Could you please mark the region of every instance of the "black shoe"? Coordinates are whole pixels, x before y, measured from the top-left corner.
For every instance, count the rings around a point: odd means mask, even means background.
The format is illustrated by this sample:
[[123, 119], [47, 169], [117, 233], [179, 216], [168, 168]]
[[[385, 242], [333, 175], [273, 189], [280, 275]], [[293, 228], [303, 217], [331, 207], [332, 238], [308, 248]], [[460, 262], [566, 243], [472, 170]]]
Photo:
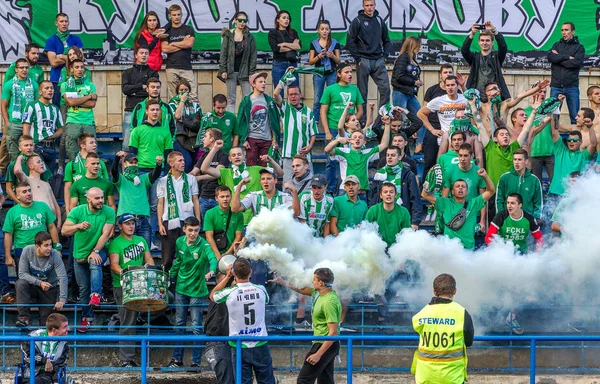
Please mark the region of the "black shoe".
[[126, 361], [121, 364], [121, 367], [126, 368], [136, 368], [140, 366], [134, 361]]
[[114, 297], [112, 296], [103, 296], [101, 300], [101, 304], [108, 305], [112, 305], [116, 304], [116, 301]]
[[201, 372], [200, 364], [195, 363], [191, 363], [190, 368], [188, 371], [189, 372], [193, 372], [197, 373]]
[[15, 326], [19, 328], [27, 328], [31, 326], [31, 320], [25, 317], [19, 317], [17, 321], [15, 322]]
[[172, 359], [167, 366], [169, 368], [178, 368], [183, 367], [183, 362]]

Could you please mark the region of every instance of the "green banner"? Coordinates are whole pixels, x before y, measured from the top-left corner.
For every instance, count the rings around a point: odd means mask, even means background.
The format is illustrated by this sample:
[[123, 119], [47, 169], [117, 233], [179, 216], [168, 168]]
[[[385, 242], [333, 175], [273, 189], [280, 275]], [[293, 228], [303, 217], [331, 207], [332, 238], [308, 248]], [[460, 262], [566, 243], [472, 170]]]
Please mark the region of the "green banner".
[[[55, 32], [54, 18], [59, 11], [69, 14], [71, 31], [81, 37], [86, 49], [86, 60], [94, 64], [114, 64], [131, 62], [133, 39], [146, 12], [152, 10], [159, 14], [161, 25], [166, 24], [167, 8], [175, 3], [182, 7], [184, 23], [193, 27], [196, 32], [194, 62], [217, 62], [221, 38], [220, 33], [223, 28], [228, 28], [237, 9], [245, 11], [249, 17], [248, 25], [255, 34], [259, 50], [268, 54], [270, 50], [267, 40], [268, 30], [274, 27], [275, 14], [282, 8], [290, 12], [292, 19], [292, 27], [298, 32], [305, 52], [316, 35], [316, 24], [321, 19], [329, 19], [336, 39], [344, 44], [349, 23], [362, 8], [362, 0], [110, 0], [0, 0], [0, 24], [4, 33], [0, 37], [0, 63], [9, 63], [24, 55], [24, 45], [29, 42], [35, 42], [43, 46], [47, 38]], [[537, 68], [549, 66], [544, 56], [553, 44], [561, 38], [560, 25], [567, 21], [574, 22], [579, 40], [586, 48], [586, 65], [593, 66], [597, 64], [600, 4], [595, 0], [377, 0], [378, 13], [388, 26], [395, 48], [399, 49], [402, 40], [407, 34], [423, 37], [423, 47], [420, 57], [422, 64], [433, 64], [447, 62], [461, 64], [460, 47], [472, 24], [490, 21], [505, 35], [510, 51], [504, 67]], [[261, 60], [268, 63], [270, 55], [262, 54]]]

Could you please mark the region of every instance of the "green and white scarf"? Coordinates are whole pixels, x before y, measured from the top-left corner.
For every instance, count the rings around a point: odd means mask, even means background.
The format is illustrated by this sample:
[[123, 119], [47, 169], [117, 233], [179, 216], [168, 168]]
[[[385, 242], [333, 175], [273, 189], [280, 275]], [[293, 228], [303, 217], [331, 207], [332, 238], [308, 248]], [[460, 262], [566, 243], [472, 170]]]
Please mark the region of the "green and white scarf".
[[[177, 202], [173, 177], [171, 171], [168, 172], [166, 185], [168, 209], [168, 229], [170, 230], [175, 229], [180, 227], [180, 209]], [[188, 174], [182, 173], [183, 180], [182, 199], [184, 204], [184, 208], [190, 209], [194, 206], [191, 200], [189, 183], [187, 175]]]
[[[24, 80], [20, 80], [16, 74], [13, 78], [11, 103], [12, 105], [12, 114], [11, 118], [21, 120], [22, 118], [22, 113], [25, 107], [30, 103], [35, 102], [34, 88], [32, 80], [28, 75]], [[22, 82], [24, 81], [24, 85]]]
[[63, 54], [67, 55], [68, 53], [69, 48], [68, 39], [70, 36], [70, 32], [68, 29], [65, 33], [61, 32], [57, 29], [56, 35], [62, 43], [63, 45]]
[[477, 135], [479, 134], [479, 130], [473, 125], [471, 124], [471, 120], [468, 118], [465, 118], [461, 119], [455, 119], [451, 122], [450, 127], [449, 134], [450, 138], [454, 132], [466, 132], [470, 131]]
[[[474, 100], [475, 102], [475, 108], [478, 110], [482, 109], [481, 108], [481, 100], [480, 93], [477, 89], [471, 88], [472, 89], [467, 89], [463, 94], [466, 99], [469, 100]], [[465, 111], [465, 115], [470, 116], [468, 117], [473, 117], [473, 115], [474, 111], [471, 110], [471, 106], [468, 102]]]
[[[396, 187], [397, 194], [396, 198], [396, 202], [400, 205], [402, 205], [401, 193], [402, 183], [402, 173], [403, 165], [400, 161], [397, 165], [393, 166], [388, 165], [378, 170], [374, 176], [374, 180], [383, 182], [388, 181], [392, 182]], [[390, 177], [392, 177], [390, 181]]]
[[139, 177], [139, 166], [127, 166], [126, 168], [125, 166], [123, 173], [123, 177], [130, 181], [134, 182], [134, 186], [138, 186], [141, 182], [140, 178]]
[[[245, 178], [248, 178], [250, 175], [247, 169], [245, 168], [247, 167], [245, 162], [243, 162], [238, 166], [232, 164], [233, 176], [233, 180], [234, 188], [236, 188], [239, 183]], [[246, 185], [243, 185], [241, 191], [242, 192], [246, 189]]]
[[305, 66], [301, 67], [294, 68], [294, 72], [297, 73], [308, 74], [312, 74], [313, 76], [324, 77], [325, 67]]

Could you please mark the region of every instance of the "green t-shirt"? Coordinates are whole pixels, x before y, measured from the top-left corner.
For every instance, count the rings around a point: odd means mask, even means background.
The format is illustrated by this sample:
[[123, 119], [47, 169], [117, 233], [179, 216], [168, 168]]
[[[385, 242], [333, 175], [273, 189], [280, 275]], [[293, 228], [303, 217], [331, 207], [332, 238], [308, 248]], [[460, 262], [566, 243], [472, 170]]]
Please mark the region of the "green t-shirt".
[[333, 207], [330, 213], [330, 217], [335, 217], [338, 219], [337, 226], [338, 231], [341, 232], [348, 228], [354, 227], [359, 224], [365, 219], [368, 209], [367, 205], [363, 200], [357, 199], [356, 203], [349, 199], [347, 195], [342, 195], [334, 198], [334, 202]]
[[459, 162], [458, 155], [454, 150], [450, 149], [450, 150], [439, 157], [438, 162], [444, 174], [446, 173], [448, 168], [452, 165], [457, 165]]
[[[547, 124], [537, 135], [535, 135], [533, 140], [530, 144], [530, 157], [552, 156], [553, 146], [554, 146], [552, 137], [551, 124]], [[534, 117], [533, 127], [537, 127], [541, 123], [545, 116], [545, 115], [536, 114], [535, 119]], [[532, 106], [527, 106], [529, 107], [523, 108], [528, 117], [533, 111]]]
[[82, 178], [72, 184], [70, 191], [70, 198], [78, 198], [78, 205], [83, 205], [87, 204], [87, 199], [86, 194], [89, 189], [95, 187], [100, 188], [104, 193], [105, 203], [107, 202], [107, 198], [114, 195], [114, 188], [112, 183], [106, 179], [102, 178], [99, 176], [95, 179], [90, 179], [84, 175]]
[[408, 210], [404, 207], [395, 203], [391, 211], [384, 210], [383, 201], [370, 208], [366, 215], [366, 221], [373, 223], [377, 223], [379, 228], [379, 233], [388, 246], [389, 247], [396, 242], [396, 235], [402, 231], [402, 229], [411, 227], [411, 219]]
[[506, 149], [502, 149], [497, 143], [490, 139], [485, 148], [486, 160], [486, 170], [494, 186], [496, 186], [501, 175], [510, 170], [513, 165], [513, 155], [515, 150], [520, 148], [520, 144], [516, 141], [512, 142]]
[[56, 218], [47, 204], [43, 202], [33, 201], [32, 205], [28, 207], [24, 207], [18, 204], [9, 209], [4, 220], [3, 232], [13, 233], [13, 244], [15, 248], [22, 248], [35, 243], [34, 238], [40, 232], [47, 231], [47, 226], [55, 222]]
[[339, 121], [348, 102], [354, 103], [354, 107], [350, 108], [348, 112], [350, 114], [356, 113], [356, 106], [361, 105], [365, 103], [357, 86], [353, 84], [349, 84], [344, 86], [337, 83], [326, 87], [320, 101], [322, 105], [328, 105], [327, 118], [330, 130], [337, 130]]
[[333, 198], [328, 195], [324, 195], [320, 202], [314, 199], [312, 192], [307, 191], [302, 193], [299, 195], [300, 205], [300, 214], [298, 218], [306, 221], [307, 224], [313, 229], [314, 233], [317, 237], [323, 237], [325, 224], [330, 221], [330, 216], [333, 206]]
[[[324, 295], [320, 295], [318, 291], [311, 289], [311, 295], [313, 299], [312, 314], [312, 324], [314, 336], [327, 336], [329, 333], [328, 323], [334, 323], [338, 324], [338, 336], [339, 334], [339, 324], [341, 320], [342, 307], [341, 302], [336, 292], [332, 291]], [[322, 339], [321, 341], [313, 341], [313, 343], [323, 343]]]
[[502, 238], [513, 242], [518, 251], [526, 253], [528, 250], [528, 235], [539, 230], [539, 226], [536, 222], [534, 217], [526, 212], [523, 211], [521, 218], [517, 219], [513, 219], [510, 215], [507, 210], [503, 210], [495, 216], [491, 224], [498, 229], [498, 235]]
[[477, 222], [477, 217], [480, 210], [486, 205], [481, 194], [474, 199], [468, 200], [467, 209], [466, 208], [467, 213], [465, 221], [462, 227], [456, 231], [449, 228], [446, 224], [451, 221], [456, 214], [464, 207], [464, 203], [459, 203], [453, 198], [447, 198], [439, 197], [436, 199], [435, 208], [438, 212], [442, 213], [442, 217], [444, 224], [444, 234], [450, 238], [458, 238], [466, 249], [473, 249], [475, 245], [474, 235]]
[[140, 168], [154, 168], [156, 164], [156, 156], [164, 156], [165, 150], [173, 149], [173, 141], [169, 129], [159, 126], [151, 126], [144, 123], [131, 131], [131, 134], [129, 146], [138, 149], [138, 164]]
[[[219, 206], [215, 206], [207, 211], [204, 217], [203, 229], [207, 231], [226, 230], [228, 217], [230, 210], [223, 212]], [[244, 228], [244, 214], [241, 212], [233, 213], [232, 211], [228, 229], [226, 234], [227, 238], [227, 247], [218, 251], [223, 252], [230, 248], [234, 241], [236, 232], [241, 232]]]
[[86, 230], [78, 230], [74, 235], [73, 244], [73, 258], [78, 259], [87, 258], [94, 249], [98, 240], [101, 236], [103, 228], [105, 224], [115, 224], [116, 216], [113, 209], [105, 205], [99, 210], [95, 212], [91, 211], [86, 203], [85, 205], [80, 205], [72, 209], [69, 213], [66, 220], [76, 224], [87, 222], [92, 226]]
[[[28, 72], [27, 77], [31, 79], [31, 80], [39, 85], [44, 79], [44, 70], [40, 65], [36, 64], [34, 65], [30, 65]], [[16, 75], [16, 61], [7, 68], [4, 78], [4, 82], [5, 84]]]
[[206, 240], [199, 236], [193, 244], [187, 245], [186, 236], [182, 236], [176, 240], [176, 252], [175, 261], [170, 271], [170, 277], [176, 279], [176, 292], [187, 297], [197, 298], [206, 297], [209, 293], [206, 283], [205, 274], [209, 271], [217, 272], [217, 260], [209, 244]]
[[117, 211], [118, 216], [127, 213], [138, 215], [150, 216], [150, 205], [147, 196], [147, 191], [152, 185], [149, 179], [149, 173], [139, 175], [140, 184], [136, 186], [132, 180], [127, 180], [121, 173], [116, 183], [114, 183], [119, 193], [119, 203]]
[[[70, 76], [60, 87], [62, 98], [79, 98], [96, 93], [96, 87], [87, 77], [77, 80]], [[67, 114], [66, 123], [86, 125], [95, 125], [94, 114], [93, 108], [77, 106], [67, 108]]]
[[587, 149], [576, 151], [570, 151], [561, 138], [554, 143], [553, 152], [555, 157], [554, 174], [549, 190], [550, 193], [561, 195], [565, 192], [565, 182], [568, 180], [570, 173], [577, 171], [584, 172], [589, 162], [592, 158]]
[[[65, 167], [64, 182], [75, 182], [82, 178], [86, 173], [85, 163], [86, 159], [82, 158], [79, 152], [75, 159], [67, 163]], [[101, 160], [100, 163], [100, 168], [98, 173], [99, 177], [109, 180], [108, 171], [105, 162]]]
[[[14, 168], [16, 161], [16, 160], [10, 162], [7, 168], [6, 177], [6, 181], [13, 183], [13, 189], [18, 182], [18, 178], [16, 176], [14, 172]], [[25, 154], [21, 153], [23, 157], [22, 164], [21, 162], [22, 169], [25, 175], [29, 176], [29, 170], [27, 166], [27, 161], [30, 157]], [[40, 176], [43, 181], [49, 181], [52, 176], [52, 172], [48, 168], [48, 167], [44, 162], [45, 169], [44, 173]]]
[[[131, 240], [127, 239], [122, 236], [118, 236], [112, 240], [108, 250], [109, 254], [119, 254], [119, 266], [124, 269], [131, 266], [142, 266], [144, 261], [144, 253], [149, 251], [149, 247], [144, 238], [134, 235]], [[112, 274], [113, 280], [113, 288], [121, 288], [120, 279], [120, 275], [113, 272]]]
[[[343, 180], [350, 175], [356, 176], [359, 180], [361, 190], [369, 190], [368, 167], [370, 162], [377, 159], [379, 155], [379, 148], [377, 146], [371, 148], [358, 150], [351, 148], [337, 147], [334, 149], [336, 158], [340, 163], [340, 172]], [[343, 190], [343, 185], [341, 187]]]
[[472, 199], [476, 197], [480, 194], [479, 189], [481, 188], [485, 189], [486, 185], [485, 180], [477, 174], [479, 167], [473, 164], [468, 171], [464, 171], [459, 168], [458, 164], [451, 164], [444, 173], [444, 186], [450, 189], [450, 196], [452, 193], [452, 186], [455, 181], [462, 179], [467, 183], [468, 191], [467, 199]]
[[[233, 135], [238, 135], [237, 128], [237, 118], [234, 112], [227, 111], [219, 118], [214, 110], [211, 112], [211, 118], [207, 122], [206, 129], [210, 128], [214, 128], [219, 129], [222, 133], [222, 139], [224, 143], [222, 150], [228, 154], [232, 146], [233, 140]], [[202, 147], [202, 143], [197, 142], [198, 146]]]
[[30, 79], [18, 80], [19, 88], [14, 90], [14, 77], [4, 83], [2, 87], [2, 100], [9, 100], [8, 109], [7, 109], [9, 120], [12, 123], [21, 124], [27, 106], [38, 98], [38, 84]]
[[[58, 84], [59, 88], [65, 83], [70, 76], [67, 75], [67, 70], [66, 66], [64, 67], [63, 67], [60, 73], [60, 76]], [[84, 78], [89, 79], [91, 79], [91, 73], [89, 69], [85, 67], [84, 72]], [[60, 106], [66, 105], [66, 100], [62, 97], [61, 96]]]
[[[262, 187], [260, 183], [260, 170], [263, 168], [259, 166], [248, 166], [244, 172], [247, 172], [247, 176], [243, 177], [250, 177], [250, 183], [245, 186], [240, 194], [240, 200], [242, 199], [251, 192], [262, 191]], [[224, 185], [230, 188], [232, 192], [232, 197], [235, 192], [235, 188], [237, 184], [234, 184], [233, 169], [231, 168], [219, 168], [220, 173], [220, 177], [218, 180], [219, 185]], [[248, 209], [244, 211], [244, 225], [247, 225], [253, 217], [253, 211]]]

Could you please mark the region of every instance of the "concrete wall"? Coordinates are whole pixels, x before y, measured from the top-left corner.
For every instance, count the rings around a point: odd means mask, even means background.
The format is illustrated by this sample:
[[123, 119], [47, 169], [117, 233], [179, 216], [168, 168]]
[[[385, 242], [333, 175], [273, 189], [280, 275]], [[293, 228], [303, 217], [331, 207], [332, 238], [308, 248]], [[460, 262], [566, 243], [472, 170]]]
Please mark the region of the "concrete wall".
[[[128, 66], [106, 66], [104, 67], [92, 67], [92, 80], [97, 87], [98, 97], [95, 113], [98, 132], [121, 132], [122, 112], [126, 101], [121, 91], [121, 74]], [[202, 66], [195, 70], [198, 87], [197, 91], [200, 103], [204, 111], [210, 110], [212, 103], [212, 95], [220, 93], [226, 94], [226, 85], [216, 78], [217, 71], [215, 66]], [[506, 71], [505, 78], [512, 95], [516, 95], [530, 88], [537, 80], [549, 78], [549, 71]], [[586, 91], [590, 85], [600, 84], [600, 72], [582, 72], [580, 78], [581, 106], [588, 106]], [[436, 67], [425, 67], [423, 77], [425, 85], [421, 89], [417, 98], [422, 101], [424, 91], [430, 86], [438, 82], [438, 73]], [[311, 75], [301, 75], [301, 84], [306, 104], [312, 108], [314, 94]], [[374, 83], [370, 79], [368, 101], [377, 103], [378, 93]], [[162, 97], [167, 102], [166, 81], [164, 71], [160, 71], [160, 77], [163, 84]], [[268, 90], [272, 90], [272, 80], [270, 74], [267, 80]], [[4, 82], [4, 74], [3, 71], [0, 75], [0, 82]], [[566, 118], [566, 105], [563, 109], [563, 119]], [[241, 93], [239, 87], [237, 101], [241, 100]], [[527, 99], [520, 106], [530, 105]], [[267, 73], [271, 71], [267, 68], [263, 68]], [[462, 74], [467, 71], [458, 69]], [[389, 70], [391, 76], [391, 66]]]

